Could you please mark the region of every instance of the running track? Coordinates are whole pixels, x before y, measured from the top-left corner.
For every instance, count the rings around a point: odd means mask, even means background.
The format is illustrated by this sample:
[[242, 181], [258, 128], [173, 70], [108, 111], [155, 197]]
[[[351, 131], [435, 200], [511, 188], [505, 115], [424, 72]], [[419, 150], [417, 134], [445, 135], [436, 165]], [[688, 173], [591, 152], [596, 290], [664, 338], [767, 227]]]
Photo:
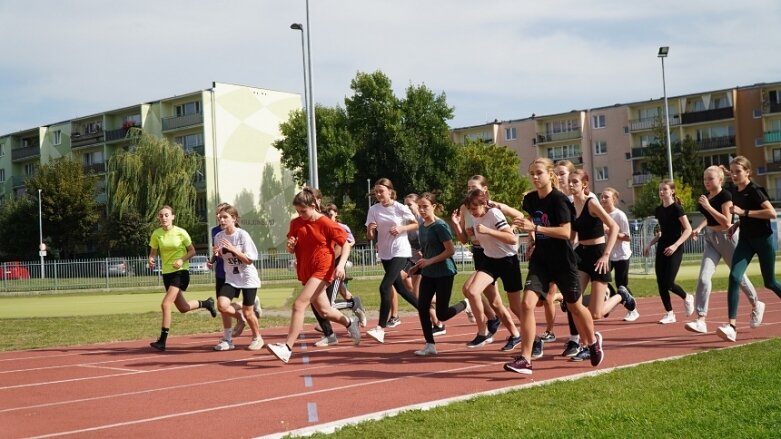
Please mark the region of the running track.
[[[323, 349], [311, 346], [318, 336], [310, 329], [299, 342], [288, 366], [275, 359], [265, 349], [257, 353], [244, 350], [250, 339], [245, 335], [238, 339], [236, 351], [212, 352], [219, 334], [173, 337], [166, 353], [153, 352], [147, 345], [150, 340], [63, 348], [0, 353], [0, 436], [5, 438], [73, 436], [84, 437], [240, 437], [277, 436], [287, 432], [328, 431], [344, 423], [381, 417], [406, 408], [423, 408], [484, 393], [491, 394], [555, 379], [570, 378], [634, 364], [685, 355], [735, 345], [721, 341], [713, 331], [726, 320], [726, 298], [723, 293], [712, 296], [708, 333], [701, 335], [685, 331], [681, 300], [673, 301], [680, 322], [664, 326], [655, 323], [663, 312], [659, 298], [638, 299], [641, 318], [633, 323], [622, 322], [623, 307], [597, 326], [604, 336], [605, 362], [596, 370], [587, 363], [571, 363], [558, 356], [568, 334], [564, 317], [558, 314], [556, 332], [560, 340], [545, 345], [545, 358], [534, 361], [534, 376], [528, 377], [503, 371], [502, 366], [512, 355], [498, 351], [503, 344], [498, 341], [481, 349], [467, 349], [463, 344], [474, 336], [474, 326], [461, 314], [447, 324], [447, 334], [437, 338], [439, 356], [419, 359], [412, 354], [424, 344], [416, 316], [405, 317], [401, 326], [388, 330], [384, 346], [365, 336], [361, 345], [353, 348], [344, 329], [337, 331], [341, 344]], [[759, 295], [767, 305], [763, 326], [754, 330], [748, 328], [749, 307], [742, 296], [739, 314], [738, 344], [781, 336], [781, 301], [765, 289]], [[283, 341], [286, 328], [264, 330], [266, 342]], [[501, 328], [496, 338], [508, 336]]]

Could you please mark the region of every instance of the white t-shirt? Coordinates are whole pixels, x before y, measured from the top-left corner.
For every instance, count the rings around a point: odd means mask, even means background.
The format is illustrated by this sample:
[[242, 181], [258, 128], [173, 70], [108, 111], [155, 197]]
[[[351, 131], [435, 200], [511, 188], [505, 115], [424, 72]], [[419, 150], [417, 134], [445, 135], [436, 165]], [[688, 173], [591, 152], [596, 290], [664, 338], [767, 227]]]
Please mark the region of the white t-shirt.
[[[226, 253], [223, 249], [222, 258], [224, 262], [224, 267], [226, 283], [236, 288], [260, 288], [260, 280], [257, 270], [253, 264], [244, 264], [230, 252]], [[223, 230], [214, 237], [214, 243], [219, 245], [220, 241], [224, 238], [248, 257], [252, 261], [258, 260], [258, 251], [248, 232], [238, 227], [231, 236]]]
[[[628, 260], [632, 254], [630, 242], [626, 241], [618, 240], [615, 246], [614, 245], [610, 255], [610, 261]], [[619, 209], [615, 208], [612, 212], [608, 213], [617, 224], [619, 228], [619, 233], [623, 233], [630, 236], [630, 228], [626, 214]]]
[[[481, 246], [484, 250], [485, 256], [496, 259], [516, 255], [517, 253], [517, 242], [514, 244], [508, 244], [496, 238], [483, 233], [478, 233], [475, 229], [475, 235]], [[490, 207], [482, 217], [473, 217], [474, 225], [480, 224], [490, 229], [503, 231], [512, 229], [505, 217], [499, 209]]]
[[367, 226], [371, 223], [376, 223], [378, 229], [376, 229], [378, 253], [381, 260], [389, 260], [398, 257], [410, 258], [412, 254], [410, 243], [406, 231], [394, 236], [389, 232], [393, 226], [404, 226], [410, 223], [416, 222], [416, 218], [408, 207], [394, 200], [392, 204], [386, 207], [379, 203], [372, 205], [368, 211], [367, 218], [365, 225]]

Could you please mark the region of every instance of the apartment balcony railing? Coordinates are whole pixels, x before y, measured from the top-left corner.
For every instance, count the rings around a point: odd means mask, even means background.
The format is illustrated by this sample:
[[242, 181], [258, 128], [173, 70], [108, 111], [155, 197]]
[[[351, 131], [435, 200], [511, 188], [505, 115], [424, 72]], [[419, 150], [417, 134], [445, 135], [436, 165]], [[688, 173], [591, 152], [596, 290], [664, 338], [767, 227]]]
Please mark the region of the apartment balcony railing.
[[104, 132], [101, 130], [93, 133], [73, 133], [71, 136], [71, 148], [78, 148], [91, 145], [98, 143], [102, 143], [104, 140]]
[[95, 164], [85, 165], [83, 167], [84, 173], [87, 174], [91, 172], [93, 172], [97, 174], [101, 174], [105, 173], [105, 167], [106, 169], [105, 163], [93, 163]]
[[[644, 157], [648, 157], [652, 155], [653, 148], [649, 147], [637, 147], [631, 149], [631, 156], [628, 154], [627, 159], [635, 159]], [[679, 141], [671, 145], [673, 154], [681, 152], [681, 147]], [[663, 150], [662, 148], [661, 153], [666, 154], [666, 145], [663, 145]]]
[[119, 128], [105, 131], [105, 141], [110, 142], [125, 139], [129, 130], [128, 128]]
[[577, 139], [581, 138], [582, 134], [578, 129], [574, 131], [569, 131], [557, 133], [547, 133], [545, 134], [537, 133], [537, 137], [535, 138], [533, 143], [537, 145], [544, 143], [562, 141], [568, 140]]
[[734, 114], [733, 107], [725, 107], [725, 108], [683, 113], [682, 116], [682, 124], [689, 124], [706, 122], [733, 118]]
[[722, 136], [695, 141], [697, 145], [699, 150], [706, 150], [723, 148], [732, 147], [736, 147], [736, 136]]
[[40, 157], [40, 147], [37, 146], [33, 147], [27, 147], [17, 148], [12, 150], [11, 158], [13, 162], [26, 160], [31, 158]]
[[181, 116], [175, 116], [164, 118], [162, 120], [162, 127], [163, 131], [172, 130], [190, 126], [202, 124], [203, 122], [203, 113], [197, 113]]
[[770, 132], [765, 132], [762, 139], [763, 141], [763, 145], [771, 144], [776, 143], [781, 143], [781, 131], [768, 131]]
[[[653, 117], [649, 118], [645, 118], [630, 120], [629, 123], [629, 131], [641, 131], [654, 129], [658, 124], [663, 124], [660, 126], [664, 126], [665, 117]], [[679, 115], [670, 115], [670, 127], [681, 125], [681, 120]]]
[[764, 167], [764, 174], [775, 173], [781, 172], [781, 161], [776, 161], [774, 162], [767, 162]]
[[769, 103], [765, 109], [764, 108], [763, 114], [768, 114], [781, 112], [781, 103], [777, 102], [769, 102]]
[[549, 159], [555, 162], [561, 160], [567, 160], [571, 161], [574, 165], [578, 165], [583, 163], [583, 158], [580, 152], [576, 154], [548, 154]]
[[653, 175], [649, 173], [645, 173], [641, 174], [635, 174], [632, 176], [631, 185], [634, 186], [639, 186], [647, 184], [653, 177]]

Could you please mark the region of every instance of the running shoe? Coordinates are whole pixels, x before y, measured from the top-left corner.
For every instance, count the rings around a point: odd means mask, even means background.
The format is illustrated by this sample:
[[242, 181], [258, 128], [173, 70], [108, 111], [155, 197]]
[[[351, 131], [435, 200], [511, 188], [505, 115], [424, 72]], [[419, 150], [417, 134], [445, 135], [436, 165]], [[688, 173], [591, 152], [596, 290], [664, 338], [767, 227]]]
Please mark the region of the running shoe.
[[495, 319], [491, 319], [487, 320], [487, 327], [488, 331], [491, 336], [495, 335], [501, 325], [501, 320], [497, 317], [493, 318]]
[[619, 286], [617, 294], [621, 296], [624, 307], [630, 312], [636, 310], [636, 302], [634, 298], [624, 286]]
[[464, 311], [467, 316], [468, 320], [472, 323], [476, 322], [476, 319], [473, 312], [472, 311], [471, 306], [468, 300], [464, 300], [466, 306]]
[[660, 324], [667, 324], [676, 323], [676, 317], [673, 311], [669, 311], [657, 322]]
[[151, 342], [150, 345], [153, 348], [159, 351], [165, 351], [166, 349], [166, 345], [158, 340], [159, 341], [153, 342]]
[[685, 325], [685, 329], [691, 332], [700, 333], [707, 333], [707, 326], [704, 320], [698, 320], [700, 319], [689, 322]]
[[447, 333], [446, 328], [444, 324], [440, 324], [439, 326], [434, 325], [432, 328], [432, 333], [434, 337], [441, 336], [439, 335], [444, 335]]
[[736, 341], [736, 329], [729, 324], [726, 324], [719, 327], [716, 332], [717, 335], [724, 340], [734, 342]]
[[505, 345], [500, 349], [503, 351], [510, 351], [512, 350], [521, 343], [521, 337], [519, 336], [516, 337], [511, 335], [507, 338], [507, 341]]
[[257, 294], [253, 305], [253, 311], [257, 319], [261, 318], [262, 313], [262, 309], [260, 304], [260, 300]]
[[288, 363], [292, 353], [290, 349], [288, 348], [286, 344], [280, 343], [276, 343], [274, 344], [270, 344], [266, 346], [269, 351], [277, 358], [285, 363]]
[[547, 343], [556, 341], [557, 339], [556, 335], [553, 333], [549, 331], [545, 331], [540, 337], [542, 341]]
[[356, 296], [352, 296], [353, 304], [352, 309], [354, 313], [359, 319], [361, 328], [367, 326], [367, 314], [365, 309], [362, 304], [360, 297]]
[[580, 362], [585, 360], [590, 359], [590, 352], [588, 348], [584, 346], [580, 346], [578, 351], [576, 355], [570, 357], [570, 361], [575, 362]]
[[690, 294], [687, 294], [684, 300], [684, 307], [686, 316], [689, 316], [693, 314], [694, 310], [694, 296]]
[[521, 374], [530, 375], [533, 373], [532, 369], [532, 365], [525, 357], [521, 356], [516, 356], [512, 362], [506, 363], [504, 365], [504, 370], [513, 372]]
[[759, 300], [755, 304], [750, 317], [750, 328], [756, 328], [760, 326], [762, 322], [765, 310], [765, 304]]
[[215, 306], [214, 299], [210, 297], [210, 298], [201, 302], [203, 307], [204, 308], [208, 310], [213, 318], [215, 318], [217, 314], [217, 312]]
[[388, 321], [387, 323], [387, 327], [394, 328], [392, 327], [396, 327], [401, 324], [401, 321], [399, 317], [397, 316], [391, 316]]
[[466, 348], [476, 348], [484, 346], [493, 342], [493, 336], [489, 335], [482, 335], [478, 334], [474, 339], [466, 344]]
[[384, 340], [385, 332], [383, 328], [379, 326], [375, 328], [368, 331], [367, 330], [367, 335], [374, 339], [380, 343], [384, 343]]
[[533, 345], [532, 353], [531, 355], [532, 359], [537, 359], [542, 357], [543, 355], [543, 346], [544, 342], [538, 337], [535, 337], [535, 339]]
[[318, 347], [322, 347], [334, 345], [338, 344], [338, 340], [335, 334], [331, 334], [330, 336], [325, 336], [315, 343], [314, 345]]
[[627, 312], [623, 320], [629, 322], [636, 321], [640, 316], [639, 312], [635, 309]]
[[235, 347], [233, 343], [229, 340], [222, 339], [217, 343], [219, 344], [215, 345], [213, 349], [216, 351], [226, 351], [235, 349]]
[[246, 326], [246, 323], [242, 314], [240, 313], [239, 312], [239, 317], [235, 326], [232, 331], [232, 337], [239, 337], [243, 332]]
[[580, 349], [580, 347], [578, 343], [572, 340], [569, 340], [566, 345], [564, 350], [561, 355], [561, 356], [568, 357], [573, 357], [579, 353]]
[[430, 343], [426, 343], [424, 348], [420, 350], [415, 351], [414, 354], [417, 356], [430, 356], [437, 355], [437, 352], [435, 344]]
[[262, 349], [264, 345], [264, 341], [261, 335], [257, 338], [253, 338], [250, 344], [247, 349], [249, 350], [256, 351]]
[[361, 338], [360, 327], [359, 329], [360, 322], [358, 317], [354, 316], [349, 318], [350, 322], [349, 326], [347, 328], [353, 343], [353, 345], [359, 345]]
[[595, 343], [589, 346], [589, 351], [591, 363], [592, 366], [595, 367], [599, 366], [604, 360], [603, 344], [603, 338], [600, 332], [596, 332], [595, 335], [596, 339]]

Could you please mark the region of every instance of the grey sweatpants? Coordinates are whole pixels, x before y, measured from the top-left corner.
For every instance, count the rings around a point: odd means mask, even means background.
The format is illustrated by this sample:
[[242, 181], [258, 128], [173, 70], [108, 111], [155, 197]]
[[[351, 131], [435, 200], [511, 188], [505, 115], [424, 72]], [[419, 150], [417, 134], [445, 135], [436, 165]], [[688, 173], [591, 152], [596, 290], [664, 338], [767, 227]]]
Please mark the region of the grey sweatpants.
[[[737, 231], [730, 240], [725, 232], [715, 232], [709, 229], [705, 236], [704, 250], [696, 290], [696, 296], [695, 300], [698, 316], [707, 316], [709, 298], [712, 288], [712, 277], [719, 261], [722, 257], [728, 266], [731, 266], [733, 253], [736, 247], [738, 239]], [[757, 294], [755, 289], [748, 277], [745, 275], [741, 278], [740, 288], [744, 293], [753, 307], [757, 300]]]

